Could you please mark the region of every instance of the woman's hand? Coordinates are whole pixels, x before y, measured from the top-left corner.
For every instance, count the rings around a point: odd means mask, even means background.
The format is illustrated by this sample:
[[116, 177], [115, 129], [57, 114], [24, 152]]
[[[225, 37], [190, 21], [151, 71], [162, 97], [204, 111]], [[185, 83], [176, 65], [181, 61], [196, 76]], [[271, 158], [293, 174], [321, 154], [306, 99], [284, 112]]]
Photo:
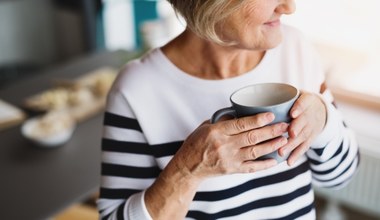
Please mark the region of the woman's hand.
[[291, 153], [288, 159], [288, 165], [294, 164], [298, 158], [306, 152], [309, 148], [312, 142], [315, 138], [323, 129], [326, 123], [327, 116], [327, 112], [326, 107], [322, 100], [318, 95], [306, 92], [302, 92], [300, 96], [291, 109], [290, 114], [293, 119], [289, 127], [288, 133], [289, 135], [288, 143], [278, 151], [281, 156], [286, 155], [291, 152]]
[[287, 139], [282, 136], [288, 129], [288, 124], [284, 123], [280, 123], [268, 126], [267, 125], [275, 119], [273, 113], [263, 113], [258, 115], [223, 121], [213, 124], [205, 122], [201, 125], [185, 140], [183, 145], [176, 154], [173, 159], [178, 168], [191, 175], [200, 179], [213, 176], [236, 173], [250, 173], [269, 168], [277, 164], [276, 160], [272, 159], [260, 160], [255, 159], [277, 150], [287, 143]]

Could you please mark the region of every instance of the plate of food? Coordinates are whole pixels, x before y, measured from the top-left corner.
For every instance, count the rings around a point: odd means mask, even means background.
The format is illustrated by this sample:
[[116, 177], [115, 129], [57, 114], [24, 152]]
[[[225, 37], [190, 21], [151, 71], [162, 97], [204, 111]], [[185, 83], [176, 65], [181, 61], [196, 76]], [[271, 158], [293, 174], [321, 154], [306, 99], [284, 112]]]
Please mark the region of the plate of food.
[[107, 94], [115, 79], [117, 74], [117, 70], [112, 68], [102, 68], [86, 74], [78, 78], [73, 80], [59, 79], [55, 80], [55, 86], [40, 93], [27, 98], [24, 103], [24, 107], [29, 110], [37, 112], [62, 111], [66, 111], [77, 121], [82, 121], [94, 115], [104, 108]]
[[67, 112], [53, 111], [41, 116], [32, 118], [25, 121], [21, 127], [21, 132], [24, 137], [32, 142], [37, 146], [50, 148], [60, 146], [65, 144], [72, 136], [76, 126], [75, 120]]

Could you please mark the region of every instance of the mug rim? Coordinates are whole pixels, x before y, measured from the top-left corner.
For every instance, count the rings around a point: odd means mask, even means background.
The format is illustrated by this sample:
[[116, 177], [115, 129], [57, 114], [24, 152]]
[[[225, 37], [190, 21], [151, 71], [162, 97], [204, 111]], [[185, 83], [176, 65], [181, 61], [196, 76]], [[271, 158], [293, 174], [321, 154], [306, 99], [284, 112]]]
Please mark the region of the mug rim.
[[[230, 96], [230, 101], [233, 105], [237, 105], [243, 107], [252, 107], [267, 108], [271, 108], [285, 104], [293, 101], [298, 98], [300, 91], [294, 86], [290, 84], [285, 83], [269, 82], [267, 83], [263, 83], [251, 84], [240, 88], [234, 91]], [[232, 100], [233, 96], [240, 91], [249, 87], [257, 86], [259, 85], [280, 85], [290, 87], [290, 88], [295, 90], [296, 92], [294, 96], [292, 96], [292, 98], [284, 102], [272, 105], [261, 106], [255, 105], [257, 106], [248, 105], [244, 105], [237, 103]]]

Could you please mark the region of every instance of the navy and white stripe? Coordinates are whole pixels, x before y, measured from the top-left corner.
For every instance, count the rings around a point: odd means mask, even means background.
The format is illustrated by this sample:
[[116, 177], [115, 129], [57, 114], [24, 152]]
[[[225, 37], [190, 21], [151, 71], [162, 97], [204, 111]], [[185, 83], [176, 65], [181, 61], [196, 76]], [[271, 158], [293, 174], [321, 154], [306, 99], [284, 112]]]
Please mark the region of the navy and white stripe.
[[[345, 176], [351, 176], [353, 171], [347, 172], [351, 169], [355, 169], [357, 165], [357, 151], [350, 150], [351, 136], [347, 133], [342, 137], [337, 137], [324, 148], [309, 151], [310, 159], [304, 161], [293, 168], [271, 175], [265, 176], [250, 180], [235, 186], [230, 186], [222, 190], [197, 192], [187, 217], [195, 219], [209, 219], [232, 218], [240, 215], [242, 217], [245, 213], [259, 215], [274, 206], [291, 206], [281, 212], [269, 219], [295, 219], [313, 211], [313, 201], [311, 183], [308, 177], [312, 170], [313, 181], [328, 187], [343, 184], [349, 177], [341, 178]], [[141, 128], [136, 120], [107, 112], [104, 120], [105, 130], [124, 129], [120, 133], [129, 134], [134, 141], [115, 140], [104, 137], [102, 143], [103, 156], [102, 171], [101, 203], [114, 203], [112, 211], [116, 212], [115, 218], [120, 220], [125, 206], [125, 202], [130, 196], [139, 192], [150, 186], [161, 170], [155, 162], [161, 158], [172, 156], [181, 145], [182, 141], [151, 145], [143, 141]], [[264, 188], [273, 187], [272, 195], [259, 196], [257, 192]], [[298, 198], [306, 197], [301, 206], [295, 211], [291, 204]], [[101, 214], [105, 217], [112, 216], [109, 209], [104, 208]], [[249, 202], [241, 203], [241, 196], [251, 198]], [[277, 192], [284, 184], [288, 186], [282, 192]], [[331, 152], [329, 145], [336, 150]], [[196, 207], [208, 207], [202, 210]], [[231, 208], [231, 204], [238, 204]]]
[[[284, 43], [266, 53], [260, 67], [239, 77], [220, 81], [204, 80], [189, 77], [168, 61], [159, 49], [153, 50], [143, 58], [129, 63], [119, 75], [108, 97], [106, 111], [104, 115], [104, 130], [102, 142], [102, 167], [100, 193], [98, 208], [102, 219], [119, 219], [144, 220], [150, 218], [145, 206], [143, 197], [146, 189], [150, 186], [181, 146], [185, 138], [201, 123], [210, 117], [215, 110], [230, 105], [228, 97], [235, 89], [254, 83], [279, 81], [292, 84], [301, 89], [317, 93], [323, 80], [323, 75], [315, 57], [309, 53], [309, 49], [299, 35], [290, 29], [284, 29]], [[290, 168], [285, 162], [264, 171], [248, 174], [236, 174], [210, 178], [201, 183], [189, 208], [186, 219], [315, 219], [313, 187], [340, 188], [347, 184], [354, 174], [359, 163], [358, 147], [353, 134], [345, 125], [337, 109], [332, 104], [333, 98], [325, 97], [328, 109], [328, 120], [325, 128], [312, 144], [309, 151]]]
[[336, 188], [338, 189], [346, 185], [353, 175], [359, 165], [359, 152], [357, 143], [354, 135], [351, 130], [348, 129], [336, 107], [330, 91], [326, 90], [322, 95], [327, 103], [329, 118], [327, 123], [331, 123], [332, 120], [335, 125], [335, 131], [330, 133], [334, 134], [330, 140], [330, 141], [320, 146], [312, 146], [310, 150], [306, 153], [309, 159], [310, 166], [313, 176], [313, 185], [321, 187]]

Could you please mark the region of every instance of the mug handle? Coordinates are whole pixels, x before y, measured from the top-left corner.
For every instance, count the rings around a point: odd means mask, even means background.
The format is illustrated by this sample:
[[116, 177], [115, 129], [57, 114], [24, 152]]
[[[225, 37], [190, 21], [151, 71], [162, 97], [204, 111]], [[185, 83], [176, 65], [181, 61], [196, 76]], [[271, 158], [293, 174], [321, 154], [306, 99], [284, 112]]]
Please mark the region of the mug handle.
[[236, 111], [232, 108], [234, 107], [226, 107], [228, 108], [223, 108], [217, 111], [212, 115], [211, 122], [213, 124], [220, 120], [221, 118], [222, 117], [226, 115], [230, 115], [236, 118], [237, 118], [237, 115]]

